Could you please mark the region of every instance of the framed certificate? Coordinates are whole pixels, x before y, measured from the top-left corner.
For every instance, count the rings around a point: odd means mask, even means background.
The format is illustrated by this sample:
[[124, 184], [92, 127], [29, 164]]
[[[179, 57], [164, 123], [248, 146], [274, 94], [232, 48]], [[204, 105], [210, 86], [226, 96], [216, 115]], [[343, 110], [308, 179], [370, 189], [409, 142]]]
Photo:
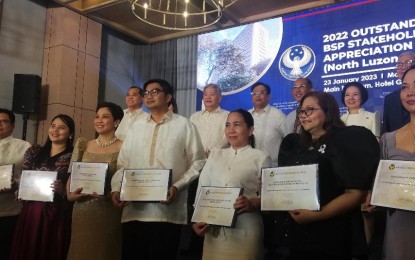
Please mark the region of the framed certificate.
[[53, 182], [57, 179], [57, 172], [53, 171], [39, 171], [23, 170], [20, 180], [19, 191], [18, 198], [23, 200], [53, 202], [54, 194], [52, 186]]
[[172, 169], [124, 169], [121, 187], [120, 198], [123, 201], [136, 201], [157, 202], [161, 201], [166, 200], [171, 182]]
[[239, 187], [219, 187], [205, 186], [200, 189], [198, 198], [195, 204], [195, 209], [191, 221], [194, 222], [202, 222], [213, 225], [225, 226], [230, 227], [234, 227], [236, 220], [236, 210], [232, 207], [238, 197], [243, 193], [243, 188]]
[[372, 192], [371, 203], [373, 205], [415, 211], [415, 161], [410, 161], [380, 160]]
[[74, 192], [77, 188], [83, 188], [82, 191], [83, 194], [93, 194], [94, 192], [99, 195], [104, 195], [105, 189], [105, 182], [108, 169], [108, 163], [100, 163], [78, 162], [73, 162], [70, 182], [70, 192]]
[[292, 166], [288, 167], [268, 168], [262, 169], [261, 206], [261, 211], [285, 211], [297, 209], [320, 210], [318, 183], [318, 164], [312, 164], [310, 165]]
[[12, 184], [14, 168], [14, 164], [11, 164], [7, 165], [1, 165], [0, 168], [0, 190], [5, 189], [10, 189], [12, 188]]

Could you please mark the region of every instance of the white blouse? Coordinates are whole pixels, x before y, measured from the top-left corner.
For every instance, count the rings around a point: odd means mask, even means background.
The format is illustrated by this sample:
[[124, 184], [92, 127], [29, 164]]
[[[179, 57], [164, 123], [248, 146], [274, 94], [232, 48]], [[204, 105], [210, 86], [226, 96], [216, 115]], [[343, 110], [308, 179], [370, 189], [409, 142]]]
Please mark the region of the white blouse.
[[348, 126], [354, 125], [357, 126], [361, 126], [366, 128], [370, 130], [375, 136], [380, 137], [380, 116], [378, 112], [377, 111], [373, 113], [371, 112], [366, 111], [362, 108], [360, 108], [358, 114], [351, 114], [347, 112], [341, 116], [341, 120]]

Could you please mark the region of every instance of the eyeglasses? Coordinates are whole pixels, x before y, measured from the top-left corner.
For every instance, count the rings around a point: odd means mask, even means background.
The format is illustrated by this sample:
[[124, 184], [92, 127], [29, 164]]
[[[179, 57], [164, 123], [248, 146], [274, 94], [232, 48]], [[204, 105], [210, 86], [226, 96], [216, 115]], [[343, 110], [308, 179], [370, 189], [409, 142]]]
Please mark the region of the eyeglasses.
[[256, 96], [268, 94], [266, 91], [255, 91], [251, 92], [252, 97], [253, 96]]
[[404, 62], [399, 62], [396, 64], [396, 68], [404, 67], [407, 68], [411, 66], [412, 66], [412, 65], [414, 61], [415, 60], [408, 60]]
[[149, 95], [158, 95], [158, 93], [163, 92], [165, 91], [161, 89], [151, 89], [153, 90], [144, 91], [143, 96], [146, 97]]
[[311, 107], [307, 107], [304, 109], [298, 110], [297, 113], [297, 117], [299, 117], [303, 114], [307, 117], [311, 115], [312, 115], [313, 111], [316, 110], [323, 110], [320, 108]]
[[12, 122], [9, 120], [4, 120], [6, 119], [1, 120], [0, 118], [0, 124], [6, 124]]
[[303, 91], [304, 90], [308, 87], [307, 86], [303, 84], [299, 85], [295, 85], [292, 87], [292, 91], [299, 90]]

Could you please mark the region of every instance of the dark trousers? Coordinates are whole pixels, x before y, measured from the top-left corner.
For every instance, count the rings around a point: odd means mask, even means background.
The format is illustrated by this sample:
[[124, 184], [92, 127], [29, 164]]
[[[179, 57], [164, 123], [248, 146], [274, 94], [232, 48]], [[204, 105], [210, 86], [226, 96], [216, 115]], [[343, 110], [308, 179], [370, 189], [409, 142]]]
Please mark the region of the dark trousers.
[[12, 241], [15, 228], [18, 218], [18, 216], [9, 216], [5, 217], [0, 217], [0, 259], [9, 259], [9, 257], [11, 246]]
[[122, 254], [122, 260], [154, 260], [169, 259], [173, 260], [177, 258], [178, 249], [180, 240], [182, 225], [175, 224], [164, 222], [151, 222], [131, 221], [122, 224], [123, 239]]

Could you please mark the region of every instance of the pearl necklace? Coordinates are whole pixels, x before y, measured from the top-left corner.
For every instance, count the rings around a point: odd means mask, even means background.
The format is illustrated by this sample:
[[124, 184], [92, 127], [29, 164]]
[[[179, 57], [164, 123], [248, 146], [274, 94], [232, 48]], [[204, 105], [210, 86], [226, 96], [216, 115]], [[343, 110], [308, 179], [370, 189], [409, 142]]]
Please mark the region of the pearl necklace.
[[109, 146], [113, 144], [117, 141], [117, 137], [114, 137], [113, 139], [105, 143], [101, 143], [99, 140], [99, 138], [95, 139], [96, 143], [98, 146], [103, 148]]

